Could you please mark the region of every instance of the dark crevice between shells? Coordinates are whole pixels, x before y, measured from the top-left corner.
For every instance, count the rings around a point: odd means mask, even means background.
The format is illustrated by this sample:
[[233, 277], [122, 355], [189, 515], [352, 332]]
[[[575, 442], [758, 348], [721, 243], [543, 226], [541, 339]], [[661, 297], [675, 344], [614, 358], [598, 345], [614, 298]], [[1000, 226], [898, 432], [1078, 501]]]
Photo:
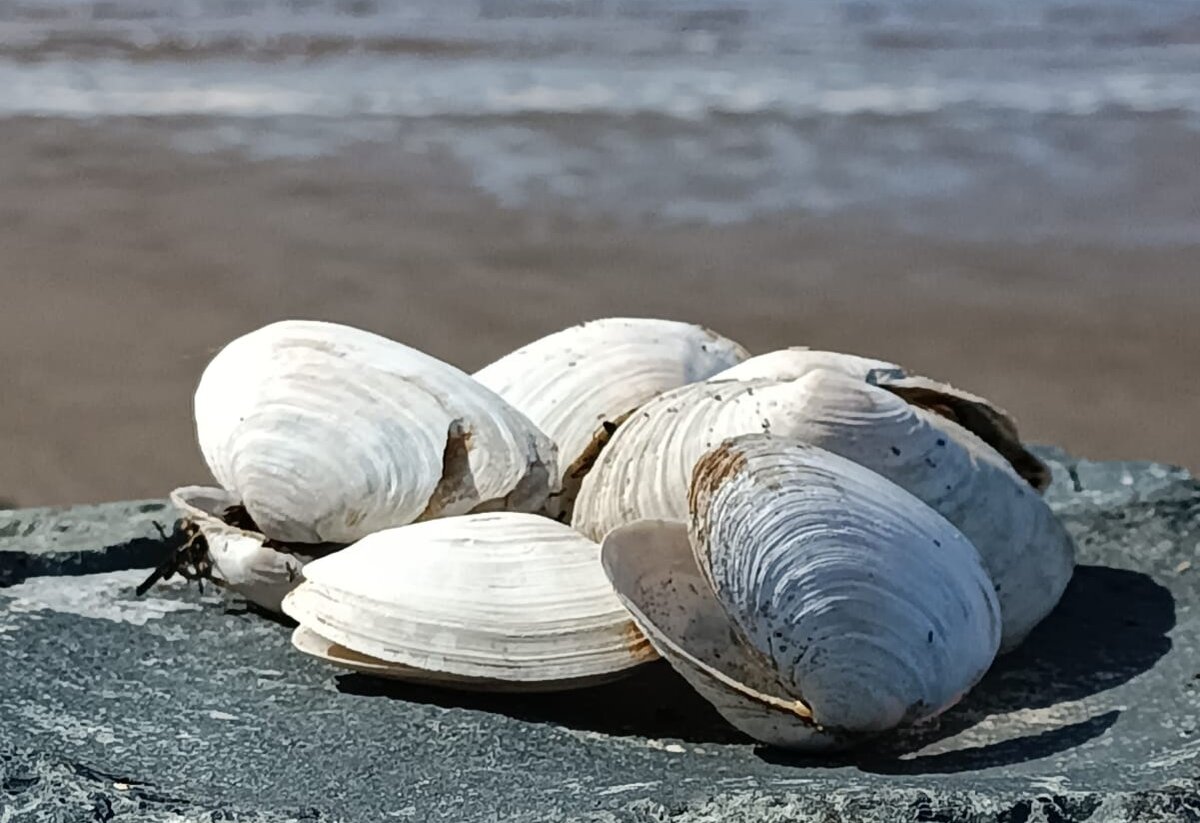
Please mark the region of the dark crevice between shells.
[[[441, 477], [424, 510], [413, 522], [421, 522], [446, 516], [446, 511], [465, 500], [477, 499], [479, 495], [470, 464], [472, 432], [461, 419], [454, 419], [449, 426], [443, 456]], [[480, 501], [466, 513], [471, 514], [504, 511], [526, 511], [532, 499], [540, 499], [549, 481], [549, 473], [541, 462], [530, 466], [516, 485], [503, 497]]]
[[[418, 522], [438, 518], [448, 508], [462, 500], [477, 497], [478, 493], [470, 465], [470, 443], [473, 435], [461, 419], [455, 418], [449, 425], [442, 460], [442, 473], [438, 483], [428, 501], [425, 509], [414, 521]], [[487, 506], [490, 501], [486, 501], [479, 506]]]
[[573, 513], [574, 504], [585, 478], [597, 462], [602, 452], [622, 424], [632, 416], [637, 409], [634, 408], [612, 419], [603, 420], [584, 449], [567, 468], [563, 475], [562, 489], [550, 496], [547, 511], [554, 510], [554, 519], [570, 524]]
[[[514, 487], [506, 494], [504, 498], [491, 506], [491, 510], [529, 511], [536, 506], [541, 506], [546, 498], [548, 490], [552, 488], [555, 480], [551, 475], [543, 456], [537, 447], [538, 437], [545, 438], [544, 432], [536, 435], [529, 433], [529, 445], [538, 456], [538, 461], [528, 467], [526, 472]], [[484, 503], [472, 511], [482, 511]]]

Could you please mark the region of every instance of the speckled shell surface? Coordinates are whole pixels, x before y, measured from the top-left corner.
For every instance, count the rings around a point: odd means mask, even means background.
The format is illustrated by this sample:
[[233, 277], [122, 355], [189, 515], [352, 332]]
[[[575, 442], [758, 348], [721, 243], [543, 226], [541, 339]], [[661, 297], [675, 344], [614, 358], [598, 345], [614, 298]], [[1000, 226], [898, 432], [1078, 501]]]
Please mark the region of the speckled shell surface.
[[977, 553], [963, 535], [923, 503], [871, 471], [823, 450], [774, 437], [755, 435], [732, 439], [699, 460], [690, 492], [690, 528], [670, 521], [643, 521], [614, 530], [604, 542], [603, 563], [616, 589], [660, 652], [734, 724], [761, 741], [795, 748], [818, 749], [846, 744], [861, 736], [927, 718], [954, 704], [983, 676], [995, 655], [1000, 637], [999, 607]]
[[797, 348], [790, 348], [755, 356], [714, 376], [714, 380], [736, 379], [741, 380], [759, 379], [790, 380], [800, 379], [817, 370], [832, 371], [883, 387], [913, 404], [947, 418], [986, 442], [1007, 459], [1018, 473], [1040, 492], [1046, 488], [1050, 479], [1049, 468], [1025, 447], [1012, 417], [989, 400], [942, 382], [910, 373], [900, 365], [857, 355]]
[[1004, 649], [1012, 649], [1057, 604], [1074, 570], [1074, 547], [1065, 530], [1036, 491], [1017, 475], [1007, 460], [969, 432], [940, 416], [913, 406], [888, 391], [836, 372], [816, 369], [797, 381], [713, 381], [670, 392], [645, 405], [618, 431], [583, 484], [574, 512], [574, 526], [596, 540], [617, 526], [643, 519], [686, 520], [690, 475], [701, 455], [728, 437], [763, 432], [796, 439], [853, 460], [887, 478], [938, 511], [966, 535], [978, 549], [995, 584], [1004, 616]]

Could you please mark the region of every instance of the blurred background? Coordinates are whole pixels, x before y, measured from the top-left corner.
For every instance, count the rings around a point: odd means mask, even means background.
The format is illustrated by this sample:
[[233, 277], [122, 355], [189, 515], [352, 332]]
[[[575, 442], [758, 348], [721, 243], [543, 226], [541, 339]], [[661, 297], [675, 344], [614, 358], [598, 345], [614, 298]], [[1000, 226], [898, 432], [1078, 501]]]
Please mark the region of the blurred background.
[[208, 479], [194, 443], [189, 396], [208, 358], [230, 338], [281, 317], [328, 319], [372, 329], [473, 370], [526, 341], [586, 318], [617, 314], [664, 316], [707, 324], [758, 352], [795, 344], [874, 355], [987, 395], [1016, 415], [1026, 436], [1093, 457], [1151, 458], [1200, 467], [1200, 362], [1200, 8], [1194, 0], [922, 0], [91, 0], [0, 0], [0, 498], [10, 507], [163, 496], [172, 486]]

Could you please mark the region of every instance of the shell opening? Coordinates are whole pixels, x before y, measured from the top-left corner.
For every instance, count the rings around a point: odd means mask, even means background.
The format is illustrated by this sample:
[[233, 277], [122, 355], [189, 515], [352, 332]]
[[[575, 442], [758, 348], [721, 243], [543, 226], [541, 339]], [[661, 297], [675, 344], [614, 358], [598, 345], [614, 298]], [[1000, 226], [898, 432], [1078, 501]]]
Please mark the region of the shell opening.
[[[693, 553], [686, 523], [646, 520], [616, 528], [603, 540], [602, 564], [621, 601], [657, 650], [686, 678], [724, 712], [741, 701], [782, 712], [806, 728], [817, 730], [810, 708], [802, 700], [789, 695], [760, 657], [734, 630], [725, 611], [701, 573]], [[713, 698], [713, 690], [727, 696]]]
[[982, 401], [926, 386], [903, 385], [884, 382], [880, 386], [914, 406], [924, 409], [954, 422], [981, 439], [1006, 459], [1019, 476], [1040, 492], [1048, 488], [1051, 478], [1050, 470], [1043, 462], [1025, 448], [1012, 421]]
[[564, 474], [561, 490], [551, 495], [546, 510], [546, 514], [559, 522], [570, 523], [573, 514], [574, 504], [585, 478], [595, 465], [601, 454], [619, 428], [637, 409], [632, 409], [615, 418], [603, 420], [584, 449], [568, 467]]

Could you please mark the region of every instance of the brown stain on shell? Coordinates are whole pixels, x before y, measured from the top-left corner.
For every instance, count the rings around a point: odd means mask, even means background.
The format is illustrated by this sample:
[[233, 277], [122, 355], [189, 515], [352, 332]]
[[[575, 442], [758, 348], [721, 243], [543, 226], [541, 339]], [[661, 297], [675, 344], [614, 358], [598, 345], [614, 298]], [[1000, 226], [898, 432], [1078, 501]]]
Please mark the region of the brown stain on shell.
[[708, 510], [712, 498], [720, 487], [738, 474], [745, 468], [747, 461], [745, 456], [739, 448], [735, 438], [729, 438], [704, 454], [694, 467], [688, 495], [689, 510], [694, 521], [701, 529], [707, 520]]
[[415, 522], [437, 518], [450, 505], [468, 497], [476, 496], [477, 492], [471, 472], [469, 459], [472, 434], [461, 419], [455, 419], [449, 424], [443, 456], [441, 478], [430, 497], [424, 510]]
[[929, 387], [882, 383], [881, 387], [911, 404], [952, 421], [973, 433], [1007, 460], [1019, 476], [1040, 492], [1047, 488], [1051, 479], [1050, 469], [1023, 446], [1015, 423], [1009, 417], [981, 401], [959, 396]]
[[621, 638], [622, 648], [626, 649], [633, 657], [643, 659], [652, 659], [658, 657], [657, 653], [650, 644], [649, 640], [633, 620], [627, 620], [621, 628]]
[[565, 477], [581, 481], [594, 466], [601, 453], [617, 430], [637, 409], [632, 409], [614, 418], [602, 421], [601, 426], [596, 430], [588, 444], [566, 470]]
[[584, 479], [595, 465], [604, 449], [611, 440], [620, 426], [634, 414], [636, 407], [614, 418], [602, 420], [589, 442], [564, 472], [562, 488], [555, 494], [550, 496], [556, 508], [557, 514], [552, 518], [567, 523], [571, 522], [575, 500], [578, 496]]

